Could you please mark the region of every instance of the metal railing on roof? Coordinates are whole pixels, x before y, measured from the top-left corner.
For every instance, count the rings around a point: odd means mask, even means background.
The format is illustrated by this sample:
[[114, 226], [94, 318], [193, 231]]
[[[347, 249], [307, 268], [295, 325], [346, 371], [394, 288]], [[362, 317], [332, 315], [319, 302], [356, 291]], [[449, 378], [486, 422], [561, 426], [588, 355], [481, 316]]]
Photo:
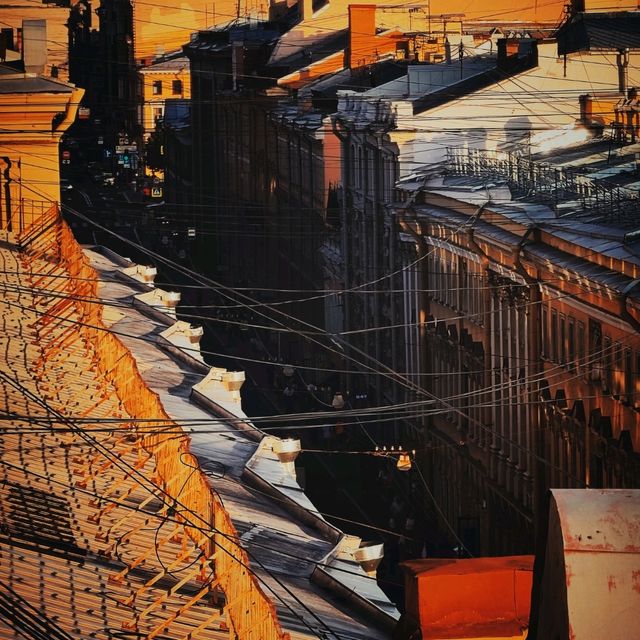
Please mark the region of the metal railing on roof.
[[516, 197], [521, 197], [546, 204], [555, 210], [557, 215], [590, 216], [604, 222], [633, 223], [637, 218], [640, 201], [638, 192], [610, 182], [590, 177], [588, 173], [533, 160], [516, 151], [498, 151], [448, 147], [447, 152], [447, 170], [454, 175], [472, 176], [492, 181], [505, 181]]
[[28, 229], [33, 230], [37, 227], [44, 225], [49, 218], [49, 213], [52, 208], [57, 207], [56, 203], [49, 200], [37, 200], [21, 198], [16, 200], [9, 200], [9, 210], [7, 215], [7, 199], [0, 193], [0, 229], [11, 233], [20, 234]]

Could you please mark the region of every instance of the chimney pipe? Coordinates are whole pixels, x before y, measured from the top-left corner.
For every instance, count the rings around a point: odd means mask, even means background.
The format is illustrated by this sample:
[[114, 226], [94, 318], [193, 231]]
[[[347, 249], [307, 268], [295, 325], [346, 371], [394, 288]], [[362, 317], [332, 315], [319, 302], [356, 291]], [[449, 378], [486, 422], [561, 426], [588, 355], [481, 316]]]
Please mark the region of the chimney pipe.
[[376, 4], [351, 4], [348, 8], [348, 13], [349, 41], [347, 66], [352, 69], [359, 66], [363, 66], [370, 63], [375, 60], [376, 42], [375, 38], [376, 34]]
[[502, 38], [497, 40], [497, 67], [500, 69], [506, 69], [507, 51], [507, 38]]
[[46, 20], [37, 20], [23, 20], [22, 25], [22, 37], [23, 41], [22, 54], [25, 69], [26, 73], [44, 74], [45, 69], [47, 62], [47, 41]]
[[301, 21], [311, 20], [313, 13], [313, 0], [298, 0], [298, 4], [300, 20]]
[[627, 89], [627, 70], [629, 62], [629, 48], [619, 49], [616, 58], [618, 68], [619, 88], [619, 93], [625, 94]]

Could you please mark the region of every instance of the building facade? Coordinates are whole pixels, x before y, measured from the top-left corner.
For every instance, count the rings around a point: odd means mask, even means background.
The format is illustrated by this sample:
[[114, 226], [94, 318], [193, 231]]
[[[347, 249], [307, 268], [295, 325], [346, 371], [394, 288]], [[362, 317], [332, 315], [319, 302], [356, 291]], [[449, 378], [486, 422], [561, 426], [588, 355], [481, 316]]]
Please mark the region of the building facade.
[[138, 73], [140, 103], [138, 109], [138, 123], [141, 128], [142, 139], [146, 141], [156, 127], [164, 118], [166, 100], [188, 100], [190, 96], [190, 76], [188, 59], [180, 52], [171, 56], [157, 58], [150, 64], [140, 69]]
[[60, 201], [60, 167], [59, 144], [61, 138], [75, 118], [83, 91], [68, 84], [49, 78], [13, 73], [2, 73], [0, 77], [0, 119], [3, 123], [0, 135], [0, 229], [16, 233], [36, 223], [53, 204]]
[[[408, 186], [413, 198], [399, 214], [420, 262], [422, 334], [418, 353], [427, 377], [424, 393], [438, 406], [426, 420], [428, 442], [447, 443], [445, 453], [434, 453], [427, 463], [435, 496], [468, 547], [485, 552], [522, 552], [528, 548], [545, 491], [550, 487], [636, 488], [640, 482], [639, 431], [637, 404], [640, 337], [635, 286], [639, 265], [632, 249], [639, 201], [637, 182], [629, 184], [624, 164], [634, 157], [632, 147], [623, 147], [607, 161], [609, 139], [596, 139], [577, 151], [558, 149], [530, 159], [507, 153], [451, 151], [449, 168], [439, 177], [425, 177], [422, 187]], [[610, 183], [598, 183], [599, 173], [607, 168]]]

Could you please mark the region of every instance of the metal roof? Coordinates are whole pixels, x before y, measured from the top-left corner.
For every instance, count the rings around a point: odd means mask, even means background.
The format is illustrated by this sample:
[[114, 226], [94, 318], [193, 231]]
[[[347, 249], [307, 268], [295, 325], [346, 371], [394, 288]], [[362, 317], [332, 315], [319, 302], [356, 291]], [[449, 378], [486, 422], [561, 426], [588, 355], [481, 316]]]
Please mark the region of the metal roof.
[[139, 69], [140, 73], [164, 71], [170, 72], [173, 71], [187, 69], [189, 68], [189, 58], [181, 51], [176, 53], [163, 57], [154, 61], [150, 64]]
[[[48, 637], [101, 638], [127, 632], [122, 623], [132, 625], [136, 634], [159, 633], [164, 639], [190, 637], [229, 638], [224, 601], [210, 597], [208, 562], [203, 565], [201, 549], [174, 527], [175, 512], [151, 484], [158, 471], [157, 460], [145, 454], [129, 414], [111, 386], [95, 368], [96, 355], [76, 324], [81, 318], [68, 299], [54, 294], [42, 297], [43, 290], [56, 289], [69, 274], [47, 254], [36, 260], [4, 243], [0, 247], [0, 262], [5, 266], [0, 319], [0, 371], [0, 392], [5, 410], [14, 416], [0, 436], [2, 484], [0, 488], [0, 600], [33, 624], [49, 625]], [[159, 348], [160, 334], [168, 327], [164, 321], [143, 314], [131, 304], [140, 287], [117, 278], [123, 260], [95, 250], [87, 253], [99, 276], [99, 296], [105, 303], [103, 320], [132, 354], [143, 384], [155, 393], [164, 411], [175, 424], [189, 423], [189, 449], [197, 458], [201, 469], [189, 470], [185, 482], [203, 469], [233, 522], [240, 546], [251, 554], [250, 567], [274, 602], [282, 625], [295, 639], [316, 637], [328, 627], [339, 637], [357, 640], [381, 640], [389, 636], [379, 625], [364, 621], [348, 603], [369, 599], [391, 621], [394, 609], [377, 585], [357, 565], [350, 570], [350, 598], [339, 605], [309, 578], [317, 566], [330, 566], [335, 543], [319, 530], [304, 524], [281, 506], [288, 500], [322, 520], [295, 481], [284, 482], [279, 459], [260, 453], [260, 446], [243, 432], [229, 427], [228, 417], [233, 410], [236, 420], [247, 420], [239, 408], [219, 399], [218, 409], [227, 419], [194, 403], [192, 387], [202, 379], [201, 371]], [[82, 426], [56, 432], [48, 429], [54, 409], [74, 421], [83, 418]], [[265, 485], [255, 492], [243, 479], [249, 460]], [[18, 628], [1, 619], [0, 637], [22, 637]], [[278, 501], [263, 493], [266, 485], [281, 487]], [[141, 481], [138, 485], [125, 470], [135, 468]]]
[[57, 80], [29, 74], [17, 73], [2, 73], [0, 76], [0, 94], [52, 93], [73, 93], [74, 86]]
[[571, 19], [561, 26], [556, 35], [560, 55], [581, 51], [601, 50], [640, 49], [640, 12], [636, 11], [630, 12], [603, 13], [595, 12], [583, 12], [575, 14]]

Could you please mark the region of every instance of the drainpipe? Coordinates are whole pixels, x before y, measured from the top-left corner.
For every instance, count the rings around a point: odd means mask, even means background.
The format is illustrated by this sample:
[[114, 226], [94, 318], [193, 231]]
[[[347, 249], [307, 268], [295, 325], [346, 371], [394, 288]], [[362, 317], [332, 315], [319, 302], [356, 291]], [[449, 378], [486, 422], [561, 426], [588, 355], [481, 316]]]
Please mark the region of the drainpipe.
[[[349, 168], [352, 161], [349, 141], [350, 135], [342, 130], [339, 126], [336, 118], [331, 118], [333, 134], [341, 141], [343, 163], [341, 169], [342, 188], [341, 205], [341, 227], [340, 231], [341, 239], [341, 248], [343, 283], [343, 330], [350, 330], [350, 300], [347, 291], [351, 288], [350, 265], [350, 257], [347, 248], [348, 236], [347, 221], [348, 217], [347, 206], [348, 202], [347, 193], [350, 187], [349, 178]], [[343, 342], [345, 351], [345, 355], [349, 355], [349, 340]], [[350, 375], [346, 374], [345, 385], [349, 389]]]
[[[428, 369], [429, 361], [427, 357], [426, 341], [426, 319], [429, 314], [429, 300], [424, 274], [425, 259], [426, 255], [424, 237], [420, 228], [413, 205], [410, 205], [407, 211], [412, 213], [418, 230], [415, 230], [411, 224], [406, 221], [406, 213], [399, 223], [401, 228], [412, 236], [416, 245], [418, 257], [415, 263], [421, 266], [418, 271], [418, 287], [421, 291], [420, 296], [420, 304], [417, 310], [417, 315], [419, 334], [418, 355], [420, 363], [420, 371], [426, 373]], [[419, 381], [417, 386], [422, 388], [422, 381]], [[420, 321], [421, 317], [425, 319], [424, 321]]]
[[[6, 163], [6, 167], [3, 172], [5, 181], [4, 184], [5, 197], [6, 213], [6, 228], [8, 232], [12, 231], [11, 195], [11, 191], [10, 184], [12, 180], [10, 173], [12, 163], [9, 157], [7, 156], [0, 158]], [[2, 222], [0, 217], [0, 227]]]
[[[544, 479], [545, 467], [543, 462], [545, 453], [544, 442], [544, 433], [541, 427], [541, 421], [540, 414], [541, 410], [540, 401], [537, 390], [531, 388], [528, 393], [529, 401], [529, 408], [528, 417], [531, 443], [527, 442], [527, 449], [533, 449], [533, 456], [529, 457], [529, 470], [534, 471], [532, 493], [532, 506], [534, 525], [534, 543], [537, 547], [546, 526], [544, 519], [546, 512], [544, 507], [546, 490]], [[537, 330], [541, 321], [541, 314], [540, 310], [542, 297], [538, 280], [530, 276], [521, 261], [525, 243], [538, 228], [534, 225], [530, 225], [517, 246], [514, 257], [514, 264], [516, 272], [521, 276], [530, 287], [531, 297], [529, 308], [531, 316], [527, 338], [531, 353], [530, 366], [532, 370], [529, 377], [540, 379], [544, 371], [539, 356], [541, 347]]]
[[[475, 239], [475, 226], [482, 216], [490, 200], [479, 206], [472, 216], [472, 220], [467, 230], [467, 238], [470, 246], [480, 257], [484, 271], [488, 274], [490, 261], [489, 257], [478, 244]], [[486, 388], [493, 387], [492, 373], [490, 367], [485, 373], [484, 383]], [[487, 321], [485, 324], [485, 342], [490, 347], [492, 343], [490, 325]], [[489, 317], [488, 312], [489, 310], [487, 304], [485, 304], [485, 317]], [[490, 350], [491, 359], [493, 359], [493, 352]], [[484, 411], [489, 411], [489, 408]]]
[[83, 88], [74, 88], [67, 104], [64, 118], [53, 128], [52, 133], [57, 136], [61, 136], [75, 120], [78, 109], [80, 105], [80, 102], [85, 92]]
[[[377, 281], [380, 277], [380, 267], [381, 237], [383, 237], [383, 228], [384, 224], [381, 213], [381, 200], [382, 196], [380, 186], [380, 160], [383, 131], [376, 129], [371, 132], [375, 138], [376, 145], [366, 144], [368, 148], [373, 151], [373, 182], [372, 186], [373, 196], [373, 209], [372, 213], [373, 225], [373, 250], [372, 254], [373, 268], [373, 279]], [[380, 294], [376, 292], [373, 296], [373, 323], [375, 327], [381, 326], [380, 311]], [[380, 362], [382, 357], [381, 338], [381, 331], [374, 331], [374, 348], [376, 361]], [[378, 399], [382, 397], [381, 381], [379, 375], [376, 379], [376, 393]], [[366, 185], [369, 180], [365, 180]], [[365, 193], [365, 202], [367, 197]]]
[[629, 311], [627, 306], [629, 294], [640, 284], [640, 278], [637, 278], [628, 284], [621, 293], [619, 298], [620, 306], [620, 318], [630, 324], [639, 335], [640, 333], [640, 321], [635, 318]]

